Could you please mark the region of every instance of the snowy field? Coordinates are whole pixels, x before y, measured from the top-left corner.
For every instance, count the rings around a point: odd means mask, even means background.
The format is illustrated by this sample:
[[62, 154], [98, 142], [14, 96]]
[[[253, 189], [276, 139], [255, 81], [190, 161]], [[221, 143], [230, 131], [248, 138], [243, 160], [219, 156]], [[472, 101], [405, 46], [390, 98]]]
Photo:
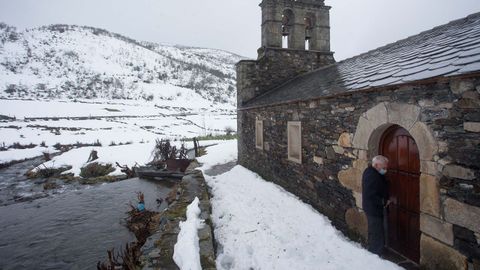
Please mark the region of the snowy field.
[[[117, 161], [121, 164], [132, 166], [136, 163], [144, 164], [151, 158], [150, 154], [156, 139], [161, 138], [172, 139], [179, 148], [182, 140], [195, 137], [209, 135], [225, 135], [227, 130], [236, 131], [236, 117], [233, 107], [228, 106], [214, 107], [209, 108], [186, 104], [182, 104], [183, 108], [162, 107], [155, 103], [144, 102], [137, 104], [133, 100], [129, 103], [86, 103], [55, 101], [50, 102], [40, 101], [0, 100], [0, 115], [6, 116], [0, 123], [0, 147], [7, 148], [7, 151], [0, 151], [0, 164], [40, 156], [44, 152], [52, 153], [56, 151], [53, 146], [58, 145], [87, 144], [96, 146], [71, 150], [54, 159], [49, 165], [59, 166], [74, 162], [74, 167], [71, 172], [78, 173], [75, 164], [86, 161], [91, 150], [98, 150], [101, 162], [108, 162]], [[36, 147], [25, 149], [19, 149], [13, 144], [26, 145], [32, 144]], [[192, 148], [192, 144], [187, 141], [186, 146]]]
[[[384, 260], [362, 248], [359, 244], [348, 240], [332, 226], [329, 220], [311, 207], [273, 183], [267, 182], [257, 175], [241, 166], [237, 166], [223, 174], [216, 176], [205, 175], [207, 182], [212, 189], [213, 195], [212, 202], [215, 237], [221, 246], [217, 259], [217, 269], [323, 269], [330, 269], [334, 270], [345, 269], [370, 269], [374, 270], [403, 269], [392, 263]], [[236, 160], [237, 152], [236, 141], [230, 141], [207, 149], [208, 154], [198, 160], [204, 164], [202, 168], [204, 172], [216, 164], [222, 164]]]

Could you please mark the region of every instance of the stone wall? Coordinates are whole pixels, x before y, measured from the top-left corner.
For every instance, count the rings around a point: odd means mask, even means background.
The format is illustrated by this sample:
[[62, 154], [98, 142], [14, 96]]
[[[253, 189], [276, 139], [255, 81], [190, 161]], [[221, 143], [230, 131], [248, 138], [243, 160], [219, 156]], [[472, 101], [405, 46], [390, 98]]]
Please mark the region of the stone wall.
[[177, 192], [176, 200], [161, 214], [160, 226], [156, 233], [149, 237], [142, 249], [141, 263], [144, 270], [168, 269], [179, 269], [173, 259], [174, 249], [180, 230], [180, 222], [185, 221], [186, 217], [186, 209], [193, 201], [197, 197], [199, 198], [200, 218], [205, 222], [203, 227], [198, 230], [200, 254], [200, 261], [202, 269], [209, 270], [216, 270], [215, 242], [213, 231], [213, 224], [211, 218], [211, 211], [210, 196], [208, 192], [206, 183], [202, 171], [194, 169], [199, 166], [198, 161], [194, 160], [187, 169], [186, 174], [176, 188]]
[[289, 49], [267, 48], [264, 47], [259, 49], [259, 56], [257, 61], [248, 60], [244, 61], [240, 61], [237, 65], [237, 91], [238, 95], [237, 102], [240, 105], [249, 100], [270, 90], [275, 87], [300, 74], [317, 69], [324, 66], [334, 63], [333, 53], [329, 52], [310, 51]]
[[[381, 133], [394, 123], [408, 130], [419, 146], [421, 163], [420, 193], [421, 227], [421, 264], [428, 269], [466, 268], [468, 264], [480, 267], [480, 98], [480, 76], [471, 78], [444, 80], [420, 84], [386, 88], [381, 90], [359, 92], [316, 100], [245, 110], [239, 109], [238, 115], [239, 151], [239, 163], [292, 192], [330, 218], [335, 226], [351, 238], [358, 240], [365, 239], [367, 231], [366, 218], [361, 208], [361, 174], [368, 165], [368, 161], [376, 154]], [[287, 121], [302, 121], [302, 164], [295, 163], [287, 159]], [[264, 134], [264, 150], [255, 148], [255, 119], [263, 120]]]

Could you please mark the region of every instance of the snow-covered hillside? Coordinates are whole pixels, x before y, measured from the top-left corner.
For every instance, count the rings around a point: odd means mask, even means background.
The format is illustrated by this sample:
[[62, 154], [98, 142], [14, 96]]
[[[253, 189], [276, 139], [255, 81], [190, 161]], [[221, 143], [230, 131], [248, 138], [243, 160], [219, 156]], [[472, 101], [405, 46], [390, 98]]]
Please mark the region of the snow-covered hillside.
[[234, 65], [243, 57], [220, 50], [156, 44], [136, 41], [98, 28], [64, 25], [55, 25], [21, 31], [4, 24], [0, 24], [0, 99], [50, 99], [130, 100], [174, 103], [189, 101], [207, 101], [211, 104], [235, 105], [236, 101]]

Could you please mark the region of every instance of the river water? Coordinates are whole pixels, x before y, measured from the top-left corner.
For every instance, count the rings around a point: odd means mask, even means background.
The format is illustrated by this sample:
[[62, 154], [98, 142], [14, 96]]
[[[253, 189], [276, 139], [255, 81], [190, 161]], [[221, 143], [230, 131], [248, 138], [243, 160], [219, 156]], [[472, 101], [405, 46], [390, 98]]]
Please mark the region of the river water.
[[[25, 180], [17, 173], [13, 173], [11, 168], [8, 174], [5, 170], [0, 170], [0, 195], [4, 205], [0, 207], [0, 269], [4, 270], [11, 269], [96, 269], [97, 262], [106, 258], [108, 249], [114, 248], [119, 249], [128, 242], [135, 240], [134, 236], [125, 226], [126, 213], [129, 209], [128, 202], [136, 203], [136, 191], [142, 191], [145, 195], [147, 209], [161, 211], [166, 207], [165, 203], [159, 205], [156, 200], [160, 198], [165, 198], [172, 187], [153, 181], [134, 179], [113, 183], [94, 186], [67, 186], [62, 188], [60, 192], [42, 193], [37, 185]], [[12, 199], [19, 197], [18, 193], [24, 193], [28, 191], [36, 195], [26, 202]]]

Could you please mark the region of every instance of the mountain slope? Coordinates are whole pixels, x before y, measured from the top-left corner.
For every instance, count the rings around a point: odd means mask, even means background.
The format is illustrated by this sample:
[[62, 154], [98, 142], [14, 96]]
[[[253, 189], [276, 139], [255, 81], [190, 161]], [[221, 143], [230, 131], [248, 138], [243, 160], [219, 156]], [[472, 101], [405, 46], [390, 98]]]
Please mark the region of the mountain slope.
[[5, 24], [0, 24], [0, 98], [45, 99], [90, 99], [163, 101], [168, 100], [175, 101], [178, 97], [188, 95], [194, 100], [199, 98], [210, 101], [214, 104], [228, 104], [235, 105], [236, 101], [234, 64], [244, 58], [237, 55], [219, 50], [166, 45], [135, 41], [126, 37], [97, 28], [65, 25], [55, 25], [31, 29], [20, 32]]

